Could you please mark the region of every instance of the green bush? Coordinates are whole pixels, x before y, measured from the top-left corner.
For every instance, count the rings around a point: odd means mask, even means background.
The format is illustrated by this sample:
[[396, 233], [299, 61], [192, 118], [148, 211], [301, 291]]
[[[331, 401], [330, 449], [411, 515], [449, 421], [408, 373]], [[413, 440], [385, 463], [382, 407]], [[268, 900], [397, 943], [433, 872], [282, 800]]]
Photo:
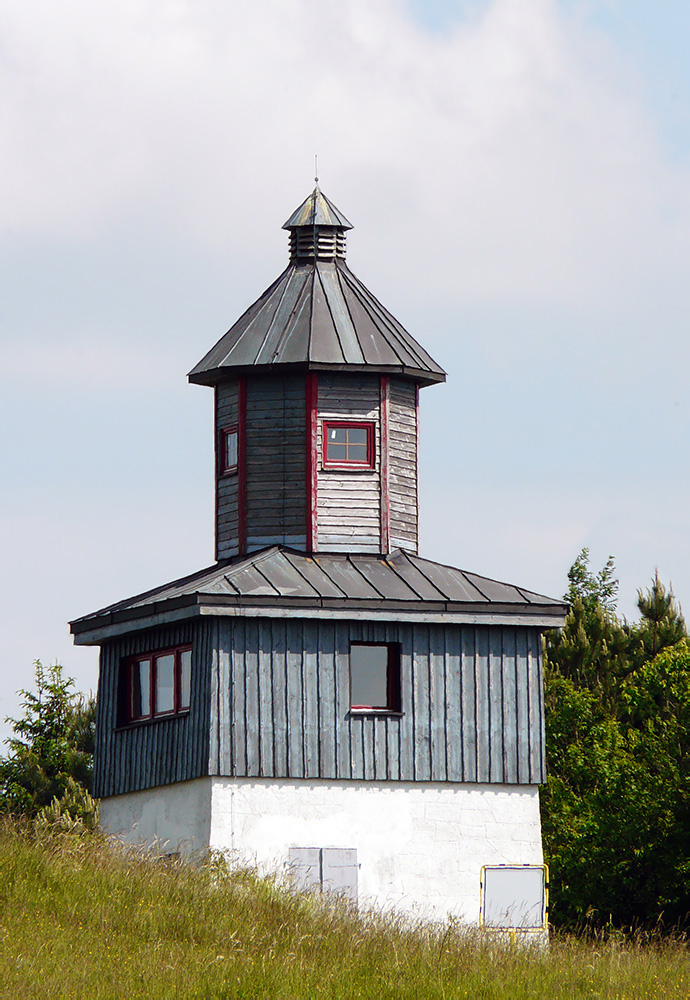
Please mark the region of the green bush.
[[545, 694], [548, 780], [541, 797], [545, 854], [551, 870], [552, 919], [560, 926], [652, 926], [662, 920], [667, 926], [688, 925], [690, 910], [690, 652], [682, 613], [656, 574], [647, 593], [638, 592], [639, 623], [631, 625], [616, 615], [612, 559], [597, 576], [588, 572], [586, 549], [569, 572], [571, 610], [563, 631], [546, 635]]

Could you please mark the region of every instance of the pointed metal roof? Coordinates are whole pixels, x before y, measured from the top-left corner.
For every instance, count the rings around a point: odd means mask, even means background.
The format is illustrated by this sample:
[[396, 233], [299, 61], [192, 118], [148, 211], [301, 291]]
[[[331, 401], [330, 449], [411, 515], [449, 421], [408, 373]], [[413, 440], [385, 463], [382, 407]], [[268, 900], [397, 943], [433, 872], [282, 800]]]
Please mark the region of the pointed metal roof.
[[309, 196], [294, 212], [282, 228], [288, 230], [301, 227], [311, 227], [320, 225], [337, 227], [347, 230], [354, 228], [345, 217], [323, 193], [317, 185]]
[[341, 261], [319, 262], [304, 266], [291, 265], [244, 314], [189, 374], [190, 383], [214, 384], [235, 369], [296, 365], [314, 369], [354, 369], [409, 376], [423, 385], [445, 381], [445, 372]]
[[370, 620], [529, 625], [540, 628], [562, 627], [568, 609], [565, 602], [397, 550], [388, 555], [318, 553], [311, 555], [281, 546], [273, 546], [255, 553], [225, 561], [192, 575], [118, 603], [70, 623], [77, 643], [99, 642], [111, 634], [203, 614], [246, 614], [274, 616], [349, 618], [365, 616]]
[[[309, 260], [294, 258], [284, 272], [236, 322], [189, 374], [189, 382], [212, 385], [233, 374], [258, 368], [267, 369], [287, 365], [308, 369], [359, 370], [408, 376], [422, 385], [445, 381], [445, 372], [349, 269], [340, 255], [324, 260], [315, 255]], [[295, 234], [321, 224], [350, 229], [350, 224], [317, 188], [284, 225]], [[329, 220], [316, 223], [310, 219]]]

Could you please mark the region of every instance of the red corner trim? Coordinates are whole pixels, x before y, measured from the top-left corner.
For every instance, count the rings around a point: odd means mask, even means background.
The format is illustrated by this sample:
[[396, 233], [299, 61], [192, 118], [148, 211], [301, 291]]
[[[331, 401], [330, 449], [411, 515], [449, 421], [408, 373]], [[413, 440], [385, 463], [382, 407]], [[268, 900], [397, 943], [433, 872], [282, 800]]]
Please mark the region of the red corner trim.
[[215, 560], [218, 561], [219, 557], [219, 538], [218, 509], [219, 475], [220, 460], [219, 445], [218, 412], [218, 388], [214, 385], [214, 458], [215, 480], [215, 537], [214, 544]]
[[317, 498], [318, 476], [317, 439], [318, 385], [318, 375], [313, 372], [308, 372], [306, 376], [306, 458], [307, 462], [306, 477], [307, 496], [306, 513], [306, 547], [309, 552], [317, 551]]
[[390, 381], [388, 376], [382, 375], [380, 381], [380, 471], [381, 484], [380, 505], [381, 526], [380, 533], [381, 553], [388, 553], [390, 549], [390, 514], [389, 491], [389, 389]]
[[419, 549], [419, 437], [420, 433], [419, 416], [419, 395], [420, 389], [419, 384], [416, 384], [415, 391], [415, 413], [416, 435], [415, 476], [416, 474], [416, 508], [417, 514], [416, 537], [415, 554]]
[[238, 548], [239, 554], [246, 555], [246, 523], [247, 519], [246, 492], [246, 376], [241, 376], [238, 380], [238, 464], [237, 468], [238, 482]]

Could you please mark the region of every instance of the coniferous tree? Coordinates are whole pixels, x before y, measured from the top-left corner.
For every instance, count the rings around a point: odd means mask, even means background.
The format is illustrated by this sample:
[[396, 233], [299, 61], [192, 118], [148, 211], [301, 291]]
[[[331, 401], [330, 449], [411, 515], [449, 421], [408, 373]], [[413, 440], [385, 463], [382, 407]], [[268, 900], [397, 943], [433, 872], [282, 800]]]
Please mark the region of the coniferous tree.
[[638, 590], [637, 605], [641, 615], [640, 622], [631, 634], [630, 653], [633, 669], [652, 659], [663, 649], [676, 645], [679, 641], [687, 636], [687, 630], [684, 618], [671, 588], [667, 590], [659, 578], [657, 570], [650, 586], [646, 591]]
[[629, 628], [617, 617], [616, 610], [618, 587], [613, 556], [609, 557], [602, 570], [594, 574], [589, 567], [589, 550], [584, 547], [568, 572], [569, 586], [564, 598], [571, 606], [563, 629], [550, 631], [545, 637], [546, 661], [550, 668], [571, 679], [578, 685], [594, 690], [599, 690], [608, 702], [614, 697], [618, 679], [627, 673], [628, 665]]
[[88, 791], [91, 784], [95, 726], [95, 699], [74, 693], [72, 679], [63, 677], [61, 665], [56, 664], [46, 667], [37, 660], [35, 666], [36, 691], [20, 690], [24, 715], [19, 719], [7, 718], [15, 734], [6, 741], [10, 752], [0, 760], [0, 810], [33, 816], [56, 798], [61, 799], [66, 793], [71, 778]]

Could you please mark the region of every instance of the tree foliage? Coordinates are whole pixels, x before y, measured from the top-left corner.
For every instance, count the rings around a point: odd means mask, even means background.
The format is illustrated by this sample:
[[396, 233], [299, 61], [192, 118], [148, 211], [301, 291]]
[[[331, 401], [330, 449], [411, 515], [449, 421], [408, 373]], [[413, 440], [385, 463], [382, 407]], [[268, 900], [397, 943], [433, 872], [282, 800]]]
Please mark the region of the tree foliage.
[[62, 667], [57, 664], [47, 667], [35, 661], [35, 691], [21, 689], [23, 716], [18, 719], [8, 718], [14, 734], [6, 742], [9, 748], [8, 754], [0, 759], [0, 810], [33, 816], [56, 800], [63, 800], [70, 787], [70, 779], [87, 791], [91, 785], [95, 721], [95, 700], [74, 692], [72, 679], [63, 676]]
[[50, 805], [44, 806], [38, 813], [36, 819], [36, 826], [40, 828], [47, 828], [56, 829], [70, 833], [92, 832], [98, 829], [100, 808], [98, 800], [93, 798], [85, 788], [69, 776], [65, 792], [61, 798], [54, 797]]
[[667, 591], [660, 579], [656, 571], [651, 587], [645, 592], [638, 590], [637, 604], [641, 617], [639, 625], [631, 631], [630, 655], [632, 666], [636, 668], [653, 658], [661, 651], [678, 643], [687, 636], [686, 625], [681, 611], [671, 590]]
[[585, 608], [590, 611], [600, 608], [605, 612], [611, 613], [615, 612], [618, 592], [619, 582], [615, 576], [614, 556], [610, 555], [603, 568], [597, 573], [593, 573], [589, 567], [589, 549], [584, 547], [567, 573], [569, 584], [565, 599], [572, 605], [579, 598]]
[[590, 573], [587, 550], [583, 550], [568, 574], [571, 609], [563, 629], [545, 636], [545, 666], [548, 780], [542, 798], [545, 849], [551, 868], [553, 892], [552, 917], [560, 924], [649, 924], [660, 918], [669, 923], [687, 922], [690, 911], [690, 651], [684, 619], [673, 595], [655, 575], [649, 589], [638, 592], [639, 623], [630, 624], [616, 614], [617, 585], [612, 557], [598, 574]]

